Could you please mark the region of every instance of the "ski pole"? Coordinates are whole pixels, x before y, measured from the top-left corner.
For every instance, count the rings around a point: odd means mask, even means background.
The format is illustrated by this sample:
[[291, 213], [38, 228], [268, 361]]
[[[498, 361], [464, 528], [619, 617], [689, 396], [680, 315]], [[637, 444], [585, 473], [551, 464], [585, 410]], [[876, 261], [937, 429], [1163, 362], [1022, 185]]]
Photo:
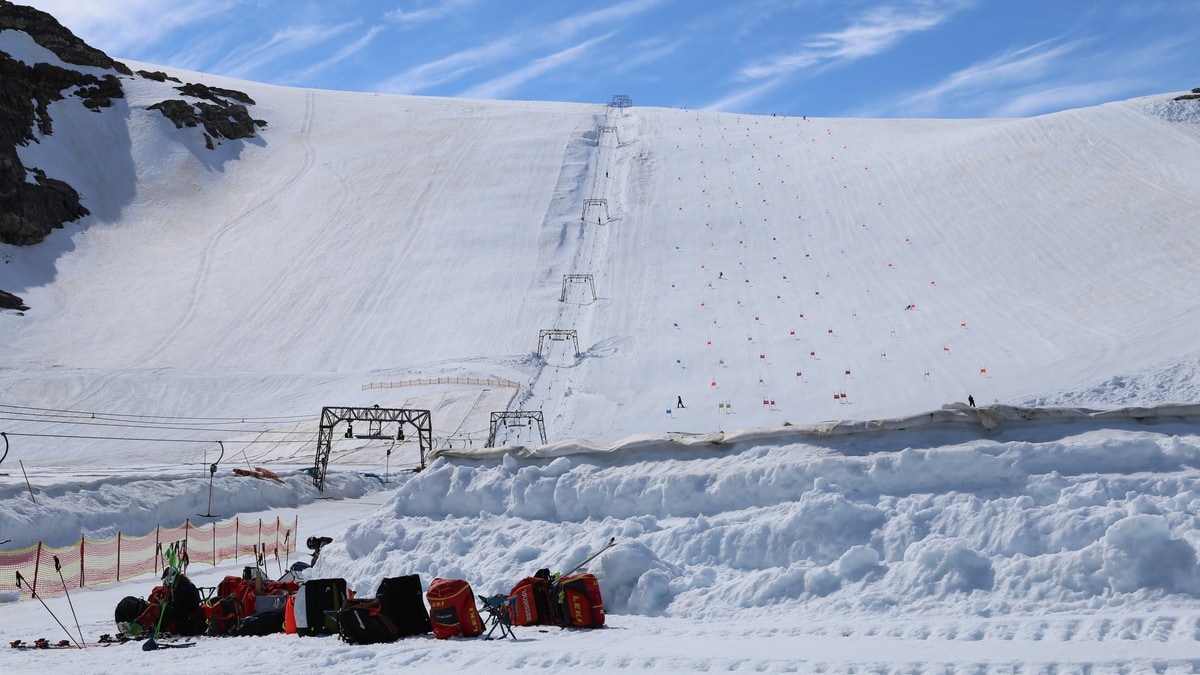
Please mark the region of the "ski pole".
[[167, 606], [166, 593], [164, 593], [163, 598], [160, 603], [159, 612], [159, 616], [153, 634], [142, 647], [143, 651], [150, 651], [160, 648], [155, 639], [159, 633]]
[[80, 643], [85, 642], [77, 616], [77, 615], [73, 607], [73, 602], [71, 601], [65, 580], [61, 571], [61, 565], [58, 557], [56, 554], [53, 558], [56, 571], [59, 575], [63, 586], [64, 594], [66, 594], [70, 608], [80, 636]]
[[22, 583], [29, 589], [33, 597], [38, 600], [60, 626], [68, 635], [73, 642], [82, 650], [82, 645], [75, 641], [75, 637], [71, 635], [69, 631], [46, 604], [24, 577], [17, 570], [16, 575], [17, 585], [19, 589]]
[[597, 557], [610, 548], [615, 545], [615, 537], [611, 537], [609, 542], [593, 554], [581, 562], [569, 571], [561, 576], [569, 576], [585, 566], [589, 562]]

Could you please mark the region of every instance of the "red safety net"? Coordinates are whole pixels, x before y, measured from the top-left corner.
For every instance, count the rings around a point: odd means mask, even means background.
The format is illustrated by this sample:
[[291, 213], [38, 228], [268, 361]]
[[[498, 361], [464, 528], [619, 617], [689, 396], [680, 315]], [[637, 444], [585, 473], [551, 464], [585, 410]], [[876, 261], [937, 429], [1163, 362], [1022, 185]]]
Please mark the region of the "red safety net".
[[83, 537], [73, 544], [63, 547], [51, 547], [41, 543], [11, 551], [0, 551], [0, 588], [17, 586], [17, 573], [26, 581], [19, 586], [22, 597], [54, 595], [71, 589], [119, 581], [150, 573], [159, 573], [163, 565], [163, 553], [172, 543], [181, 542], [190, 563], [205, 563], [216, 566], [220, 561], [259, 554], [269, 558], [287, 556], [296, 551], [297, 516], [292, 522], [270, 521], [243, 522], [239, 519], [200, 526], [185, 521], [184, 525], [172, 528], [160, 527], [149, 534], [134, 536], [118, 533], [116, 537], [100, 540]]

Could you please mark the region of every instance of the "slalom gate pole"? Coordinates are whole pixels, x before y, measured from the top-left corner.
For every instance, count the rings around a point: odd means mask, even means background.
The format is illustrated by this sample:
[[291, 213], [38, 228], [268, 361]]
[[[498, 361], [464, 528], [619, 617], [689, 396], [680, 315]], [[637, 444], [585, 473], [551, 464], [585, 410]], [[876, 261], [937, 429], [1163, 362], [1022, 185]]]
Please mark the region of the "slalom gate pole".
[[64, 593], [66, 595], [80, 638], [80, 643], [85, 642], [77, 616], [77, 615], [73, 607], [73, 602], [71, 601], [65, 580], [61, 571], [61, 565], [58, 557], [56, 554], [53, 558], [56, 571], [59, 575], [63, 586]]
[[23, 582], [29, 589], [33, 597], [38, 600], [60, 626], [68, 635], [72, 642], [75, 642], [77, 647], [82, 648], [82, 646], [62, 623], [44, 601], [18, 571], [16, 575], [18, 589]]

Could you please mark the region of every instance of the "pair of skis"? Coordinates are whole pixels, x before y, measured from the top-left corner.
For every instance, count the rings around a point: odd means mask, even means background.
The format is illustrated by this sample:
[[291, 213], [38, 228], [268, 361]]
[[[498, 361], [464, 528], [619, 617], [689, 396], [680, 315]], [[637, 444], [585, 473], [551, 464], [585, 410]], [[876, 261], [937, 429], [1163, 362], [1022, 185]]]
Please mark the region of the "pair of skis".
[[9, 643], [11, 648], [21, 650], [73, 649], [91, 647], [106, 647], [116, 643], [110, 643], [102, 642], [77, 645], [66, 639], [53, 642], [46, 638], [39, 638], [30, 643], [28, 643], [23, 640], [15, 640]]
[[[10, 642], [10, 647], [19, 650], [41, 650], [89, 648], [106, 647], [124, 644], [133, 640], [126, 638], [114, 638], [108, 634], [104, 634], [96, 643], [84, 643], [77, 645], [66, 639], [53, 642], [46, 638], [39, 638], [30, 643], [23, 640], [15, 640]], [[167, 643], [156, 642], [155, 649], [170, 648], [184, 648], [194, 646], [196, 642]]]

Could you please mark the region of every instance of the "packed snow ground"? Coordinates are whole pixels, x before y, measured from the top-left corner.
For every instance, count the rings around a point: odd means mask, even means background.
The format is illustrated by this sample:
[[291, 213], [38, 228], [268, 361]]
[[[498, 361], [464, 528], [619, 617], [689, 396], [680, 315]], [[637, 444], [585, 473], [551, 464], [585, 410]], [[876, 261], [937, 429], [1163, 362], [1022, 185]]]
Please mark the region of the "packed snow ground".
[[[1104, 407], [1196, 402], [1200, 368], [1196, 337], [1200, 119], [1194, 104], [1153, 97], [1031, 119], [964, 121], [795, 119], [680, 110], [381, 96], [287, 89], [179, 72], [181, 79], [248, 91], [258, 102], [251, 114], [270, 121], [260, 139], [205, 150], [198, 130], [180, 131], [145, 105], [166, 98], [167, 84], [126, 79], [129, 99], [98, 116], [69, 99], [50, 106], [56, 134], [19, 151], [24, 161], [76, 186], [94, 215], [32, 248], [0, 247], [0, 287], [23, 296], [31, 311], [0, 314], [0, 424], [13, 446], [0, 474], [0, 538], [19, 544], [175, 524], [203, 509], [216, 439], [228, 445], [227, 464], [266, 464], [286, 475], [286, 487], [218, 473], [213, 509], [246, 517], [300, 513], [301, 535], [334, 534], [318, 570], [369, 594], [385, 575], [465, 577], [479, 594], [501, 593], [542, 565], [565, 570], [611, 536], [620, 544], [595, 565], [610, 613], [609, 630], [519, 630], [517, 642], [407, 640], [377, 648], [286, 637], [204, 640], [196, 649], [143, 653], [136, 644], [78, 652], [0, 653], [4, 672], [316, 668], [338, 672], [482, 669], [1185, 672], [1200, 670], [1200, 576], [1197, 572], [1200, 439], [1194, 419], [1006, 422], [991, 431], [965, 424], [807, 439], [776, 433], [781, 425], [916, 415], [954, 401]], [[432, 409], [437, 446], [456, 449], [390, 488], [360, 474], [381, 473], [390, 443], [337, 439], [327, 501], [296, 470], [309, 463], [321, 406], [374, 404]], [[86, 636], [113, 631], [111, 612], [122, 595], [149, 593], [153, 578], [71, 593]], [[504, 456], [477, 455], [493, 410], [544, 410], [552, 451], [542, 453], [529, 427], [503, 430]], [[7, 595], [0, 609], [0, 638], [62, 637], [43, 606]], [[363, 384], [440, 377], [513, 379], [521, 388], [449, 384], [363, 390]], [[20, 33], [1, 32], [0, 47], [28, 60], [54, 60]], [[576, 330], [580, 346], [554, 341], [536, 355], [540, 329]], [[391, 458], [393, 469], [418, 463], [411, 438]], [[238, 563], [191, 573], [202, 582], [241, 570]], [[562, 288], [564, 274], [593, 274], [597, 297], [580, 283]], [[28, 468], [39, 504], [29, 501], [16, 461]], [[73, 628], [63, 596], [46, 601]]]

